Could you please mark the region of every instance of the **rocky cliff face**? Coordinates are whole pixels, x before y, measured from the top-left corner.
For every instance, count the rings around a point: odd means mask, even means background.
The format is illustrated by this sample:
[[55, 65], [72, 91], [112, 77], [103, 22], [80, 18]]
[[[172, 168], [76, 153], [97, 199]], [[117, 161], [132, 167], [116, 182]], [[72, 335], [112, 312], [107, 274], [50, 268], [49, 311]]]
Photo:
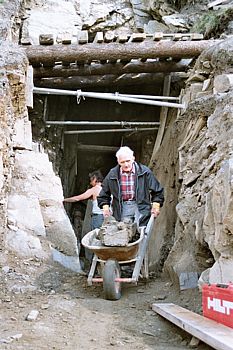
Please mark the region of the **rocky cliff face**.
[[8, 194], [11, 188], [12, 174], [14, 170], [14, 148], [18, 142], [14, 143], [14, 140], [16, 136], [16, 131], [14, 126], [17, 120], [21, 123], [22, 126], [27, 124], [28, 122], [26, 111], [25, 96], [25, 83], [24, 85], [25, 76], [24, 72], [26, 68], [26, 57], [23, 57], [18, 51], [17, 47], [13, 45], [9, 46], [2, 43], [1, 47], [0, 60], [1, 73], [0, 78], [0, 121], [1, 125], [0, 132], [1, 139], [0, 156], [0, 195], [1, 205], [0, 209], [1, 225], [1, 238], [4, 238], [3, 233], [5, 233], [7, 221], [7, 214], [6, 216]]
[[229, 39], [200, 55], [190, 75], [183, 93], [183, 100], [188, 101], [186, 110], [182, 113], [170, 127], [180, 130], [178, 143], [179, 167], [178, 179], [181, 184], [176, 207], [177, 217], [175, 231], [175, 241], [165, 265], [165, 269], [173, 276], [179, 276], [183, 271], [191, 272], [195, 271], [200, 273], [204, 270], [200, 280], [214, 283], [231, 281], [233, 277], [232, 272], [232, 219], [233, 215], [232, 208], [232, 181], [233, 177], [232, 166], [232, 154], [233, 150], [232, 137], [233, 133], [232, 116], [232, 100], [233, 95], [231, 87], [220, 93], [216, 81], [231, 71], [233, 40]]
[[[0, 263], [4, 264], [7, 260], [7, 252], [11, 251], [23, 258], [33, 258], [43, 259], [47, 258], [52, 254], [45, 236], [49, 239], [55, 249], [64, 254], [73, 258], [71, 268], [80, 271], [77, 242], [73, 229], [62, 205], [63, 193], [60, 179], [55, 174], [51, 163], [40, 145], [32, 142], [32, 133], [26, 104], [27, 96], [26, 86], [28, 61], [16, 45], [9, 42], [1, 45], [0, 64], [1, 75], [0, 80], [0, 120], [1, 126], [0, 131], [1, 135], [0, 160], [0, 193], [1, 249], [6, 252], [1, 257]], [[62, 255], [58, 259], [62, 261]]]
[[[229, 39], [200, 55], [190, 75], [184, 94], [189, 94], [190, 98], [186, 111], [176, 119], [175, 124], [182, 128], [183, 134], [180, 140], [178, 149], [179, 153], [179, 179], [182, 183], [176, 208], [178, 218], [176, 223], [175, 242], [165, 266], [176, 271], [184, 269], [182, 257], [189, 252], [189, 258], [185, 260], [185, 269], [200, 272], [209, 265], [208, 269], [201, 276], [211, 282], [229, 282], [233, 277], [231, 268], [232, 264], [232, 163], [233, 146], [232, 141], [232, 91], [231, 87], [226, 88], [224, 92], [220, 92], [216, 83], [225, 74], [230, 74], [231, 70], [233, 40]], [[197, 76], [204, 78], [202, 82], [196, 82]], [[212, 254], [203, 254], [207, 247]], [[199, 88], [199, 92], [192, 93], [195, 86]]]

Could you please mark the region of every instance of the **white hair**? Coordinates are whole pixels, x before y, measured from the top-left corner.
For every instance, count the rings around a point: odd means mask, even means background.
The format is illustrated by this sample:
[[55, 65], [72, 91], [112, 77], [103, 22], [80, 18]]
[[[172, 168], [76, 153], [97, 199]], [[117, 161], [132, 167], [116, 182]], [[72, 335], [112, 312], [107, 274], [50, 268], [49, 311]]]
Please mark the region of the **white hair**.
[[134, 151], [133, 151], [127, 146], [122, 146], [124, 147], [120, 147], [118, 151], [116, 152], [116, 156], [118, 160], [119, 158], [119, 157], [123, 155], [127, 155], [131, 157], [129, 158], [134, 157]]

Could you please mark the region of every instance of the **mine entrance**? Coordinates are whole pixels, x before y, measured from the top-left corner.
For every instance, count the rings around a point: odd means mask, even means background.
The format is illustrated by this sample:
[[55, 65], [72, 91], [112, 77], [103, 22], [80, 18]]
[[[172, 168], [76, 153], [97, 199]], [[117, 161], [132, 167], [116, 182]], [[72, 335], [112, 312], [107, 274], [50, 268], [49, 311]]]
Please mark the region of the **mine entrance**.
[[[147, 104], [121, 101], [119, 96], [125, 96], [130, 99], [140, 95], [159, 96], [171, 96], [175, 98], [172, 102], [177, 103], [175, 114], [181, 106], [178, 97], [183, 86], [185, 74], [192, 57], [197, 57], [206, 46], [196, 35], [185, 36], [179, 35], [161, 36], [156, 35], [148, 37], [143, 33], [109, 38], [108, 33], [98, 33], [91, 43], [88, 42], [88, 36], [85, 32], [80, 35], [77, 46], [66, 41], [54, 46], [47, 38], [41, 38], [41, 45], [27, 48], [26, 52], [34, 72], [35, 96], [39, 96], [43, 105], [43, 116], [49, 138], [54, 140], [58, 134], [62, 150], [59, 173], [62, 179], [65, 196], [71, 196], [86, 191], [88, 184], [88, 173], [99, 168], [104, 176], [116, 163], [115, 152], [122, 145], [127, 145], [135, 151], [136, 159], [147, 165], [151, 163], [151, 156], [155, 147], [160, 145], [166, 125], [168, 106], [159, 104]], [[89, 91], [102, 94], [119, 94], [115, 100], [92, 98], [84, 96]], [[65, 93], [54, 94], [48, 91], [43, 96], [36, 88], [73, 91], [73, 96]], [[84, 213], [85, 209], [80, 202], [80, 209]], [[76, 91], [81, 91], [84, 95], [78, 95]], [[72, 213], [71, 205], [67, 212]], [[159, 142], [157, 137], [158, 132], [160, 137]]]
[[[151, 35], [140, 33], [116, 35], [111, 32], [97, 32], [95, 37], [89, 38], [88, 31], [81, 31], [78, 37], [77, 44], [72, 44], [70, 38], [63, 37], [60, 44], [55, 43], [51, 35], [41, 35], [39, 39], [40, 45], [33, 45], [26, 48], [26, 53], [33, 68], [34, 78], [34, 86], [41, 88], [63, 89], [75, 91], [80, 90], [86, 92], [90, 91], [104, 94], [123, 94], [132, 96], [136, 95], [179, 96], [183, 81], [178, 74], [186, 71], [192, 58], [198, 56], [206, 46], [199, 34], [169, 34], [155, 33]], [[102, 99], [88, 98], [77, 104], [77, 96], [55, 95], [49, 93], [45, 99], [46, 104], [43, 113], [46, 124], [55, 133], [60, 128], [59, 133], [62, 137], [63, 158], [62, 163], [64, 171], [62, 175], [65, 195], [83, 192], [85, 186], [88, 173], [95, 169], [99, 169], [105, 174], [116, 163], [114, 152], [122, 145], [129, 145], [135, 152], [137, 160], [149, 165], [152, 152], [154, 147], [162, 110], [161, 105], [149, 105]], [[167, 109], [163, 115], [163, 132], [166, 125]], [[90, 122], [89, 125], [73, 124], [74, 121]], [[170, 81], [165, 84], [165, 77], [171, 77]], [[123, 125], [117, 125], [109, 122], [121, 122]], [[58, 123], [70, 121], [70, 125]], [[145, 124], [150, 122], [158, 124]], [[180, 102], [176, 100], [171, 102]]]
[[[43, 99], [45, 108], [44, 115], [46, 126], [52, 136], [56, 132], [61, 133], [62, 140], [61, 145], [63, 149], [60, 171], [64, 189], [64, 196], [71, 196], [79, 194], [85, 191], [89, 185], [89, 181], [88, 174], [93, 171], [99, 169], [105, 177], [110, 168], [116, 165], [116, 159], [115, 154], [118, 148], [122, 145], [127, 145], [135, 151], [136, 159], [146, 164], [149, 164], [159, 126], [160, 107], [156, 106], [102, 99], [90, 98], [81, 99], [79, 104], [76, 96], [66, 96], [62, 95], [44, 95]], [[146, 95], [161, 95], [161, 83], [156, 86], [147, 85], [139, 86], [129, 86], [120, 88], [117, 92], [121, 95], [127, 96]], [[86, 207], [86, 202], [80, 202], [72, 205], [67, 203], [65, 206], [73, 221], [74, 212], [79, 211], [82, 213], [82, 219], [84, 219]], [[100, 89], [95, 89], [92, 90], [97, 93], [101, 93], [103, 97], [107, 94], [115, 94], [115, 89], [108, 88]]]

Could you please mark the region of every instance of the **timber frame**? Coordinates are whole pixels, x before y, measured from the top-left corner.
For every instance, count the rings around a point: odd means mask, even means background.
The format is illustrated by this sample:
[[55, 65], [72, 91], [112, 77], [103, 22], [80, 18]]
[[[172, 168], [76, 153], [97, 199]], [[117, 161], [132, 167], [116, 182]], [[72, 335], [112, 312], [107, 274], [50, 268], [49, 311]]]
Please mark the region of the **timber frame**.
[[202, 51], [216, 43], [216, 41], [203, 40], [203, 35], [196, 33], [157, 33], [151, 34], [139, 33], [116, 35], [112, 32], [97, 32], [95, 37], [91, 42], [88, 36], [88, 32], [85, 30], [79, 32], [76, 43], [73, 42], [71, 37], [65, 35], [60, 37], [55, 40], [52, 34], [41, 34], [39, 38], [40, 45], [29, 45], [30, 41], [25, 39], [21, 40], [22, 47], [25, 51], [30, 63], [33, 67], [35, 85], [39, 87], [62, 88], [68, 89], [79, 88], [118, 86], [126, 86], [132, 84], [146, 84], [162, 83], [165, 74], [173, 72], [173, 76], [176, 72], [185, 72], [191, 59], [199, 56]]
[[[33, 74], [34, 92], [42, 88], [74, 90], [79, 91], [83, 88], [93, 88], [108, 87], [115, 88], [143, 84], [156, 84], [163, 85], [163, 96], [170, 97], [170, 86], [173, 79], [178, 80], [187, 78], [186, 72], [192, 59], [197, 57], [204, 51], [221, 40], [203, 40], [203, 35], [196, 33], [155, 33], [151, 35], [139, 33], [116, 35], [112, 32], [97, 32], [95, 38], [89, 43], [88, 31], [80, 31], [75, 44], [70, 36], [65, 35], [55, 40], [51, 34], [40, 35], [39, 40], [40, 45], [30, 45], [30, 40], [21, 40], [22, 47], [26, 54], [33, 70]], [[159, 127], [155, 144], [149, 166], [153, 168], [155, 158], [161, 144], [166, 126], [168, 107], [173, 107], [167, 102], [158, 102], [161, 106]], [[94, 130], [67, 131], [63, 133], [105, 132], [128, 131], [133, 129]], [[182, 105], [177, 104], [178, 108], [186, 108]], [[158, 128], [145, 128], [140, 131], [152, 129]], [[152, 100], [147, 102], [153, 104]]]

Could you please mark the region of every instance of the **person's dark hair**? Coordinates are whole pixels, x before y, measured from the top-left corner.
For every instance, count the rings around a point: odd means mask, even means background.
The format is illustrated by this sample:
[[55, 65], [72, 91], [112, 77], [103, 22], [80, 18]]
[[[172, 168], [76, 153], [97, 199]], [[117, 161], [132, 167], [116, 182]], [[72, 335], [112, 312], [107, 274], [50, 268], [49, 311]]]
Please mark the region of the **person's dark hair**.
[[89, 172], [89, 177], [90, 181], [94, 179], [95, 179], [99, 182], [102, 182], [103, 180], [103, 176], [99, 170], [95, 171], [94, 171], [90, 173]]

